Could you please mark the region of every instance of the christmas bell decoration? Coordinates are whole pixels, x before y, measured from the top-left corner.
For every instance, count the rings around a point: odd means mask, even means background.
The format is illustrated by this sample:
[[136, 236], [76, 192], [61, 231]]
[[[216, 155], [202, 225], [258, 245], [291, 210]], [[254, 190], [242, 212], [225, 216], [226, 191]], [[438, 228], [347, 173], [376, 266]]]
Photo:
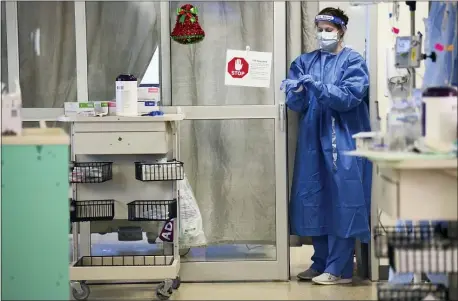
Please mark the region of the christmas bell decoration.
[[177, 42], [181, 44], [192, 44], [197, 43], [203, 40], [205, 36], [205, 33], [199, 24], [197, 16], [198, 12], [197, 8], [190, 4], [186, 4], [177, 9], [176, 23], [174, 28], [171, 34], [172, 39]]

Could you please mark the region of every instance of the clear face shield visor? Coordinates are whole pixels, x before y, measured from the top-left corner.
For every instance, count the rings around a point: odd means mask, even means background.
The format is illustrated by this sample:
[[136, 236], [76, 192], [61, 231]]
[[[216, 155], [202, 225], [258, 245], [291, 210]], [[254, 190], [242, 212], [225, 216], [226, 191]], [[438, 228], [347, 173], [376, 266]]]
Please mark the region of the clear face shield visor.
[[[344, 21], [337, 17], [326, 15], [317, 15], [315, 18], [315, 24], [318, 25], [318, 22], [328, 22], [332, 23], [341, 27], [343, 32], [344, 32], [348, 29], [347, 28]], [[327, 38], [334, 38], [334, 36], [338, 33], [334, 32], [326, 32], [322, 31], [324, 32], [317, 32], [317, 35], [316, 35], [318, 39]]]

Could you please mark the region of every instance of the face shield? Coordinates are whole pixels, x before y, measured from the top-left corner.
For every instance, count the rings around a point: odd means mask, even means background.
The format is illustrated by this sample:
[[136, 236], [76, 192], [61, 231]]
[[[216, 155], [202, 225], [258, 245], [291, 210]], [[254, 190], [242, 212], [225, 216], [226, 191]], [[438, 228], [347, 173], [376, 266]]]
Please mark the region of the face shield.
[[347, 28], [344, 21], [337, 17], [328, 15], [317, 15], [315, 18], [315, 24], [316, 24], [321, 21], [328, 22], [332, 23], [341, 27], [343, 32], [344, 32], [348, 29]]
[[[340, 38], [337, 31], [328, 32], [324, 31], [320, 31], [322, 32], [317, 32], [317, 38], [319, 42], [320, 48], [325, 51], [332, 52], [336, 50], [339, 42]], [[346, 26], [344, 22], [340, 18], [332, 16], [326, 15], [319, 15], [315, 17], [315, 23], [318, 24], [318, 22], [328, 22], [332, 23], [341, 27], [343, 32], [347, 31], [346, 30]]]

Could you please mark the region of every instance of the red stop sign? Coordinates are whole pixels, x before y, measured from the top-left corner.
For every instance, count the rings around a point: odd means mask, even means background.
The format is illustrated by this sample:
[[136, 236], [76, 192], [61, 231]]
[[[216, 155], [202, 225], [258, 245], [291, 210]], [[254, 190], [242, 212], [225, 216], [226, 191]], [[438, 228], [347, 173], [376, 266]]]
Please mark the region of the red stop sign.
[[249, 65], [247, 61], [243, 58], [239, 57], [233, 57], [228, 63], [227, 68], [227, 72], [234, 78], [242, 78], [249, 73]]

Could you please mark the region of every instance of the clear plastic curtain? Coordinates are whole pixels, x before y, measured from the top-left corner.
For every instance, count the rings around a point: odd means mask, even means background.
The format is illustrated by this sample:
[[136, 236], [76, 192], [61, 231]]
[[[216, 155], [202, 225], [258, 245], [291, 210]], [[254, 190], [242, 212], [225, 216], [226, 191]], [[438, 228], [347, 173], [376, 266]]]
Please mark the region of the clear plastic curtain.
[[[181, 156], [185, 164], [186, 171], [197, 198], [203, 219], [204, 228], [209, 244], [236, 243], [275, 244], [275, 179], [274, 156], [274, 124], [272, 120], [195, 120], [183, 122], [181, 130]], [[254, 51], [273, 52], [273, 28], [274, 2], [246, 2], [193, 2], [199, 11], [199, 21], [206, 34], [205, 41], [195, 45], [182, 45], [172, 42], [171, 46], [172, 66], [172, 105], [177, 106], [193, 106], [252, 105], [273, 104], [274, 85], [267, 89], [259, 88], [230, 87], [224, 85], [226, 49], [244, 49], [247, 45]], [[288, 44], [299, 43], [299, 50], [290, 54], [295, 57], [302, 51], [309, 48], [309, 29], [302, 27], [312, 18], [308, 15], [309, 3], [303, 2], [301, 6], [303, 14], [291, 26], [299, 27], [298, 36], [288, 38]], [[175, 16], [176, 9], [184, 3], [172, 2], [170, 10], [171, 16]], [[175, 19], [171, 17], [171, 27], [175, 26]], [[297, 127], [293, 122], [291, 128]]]
[[140, 82], [147, 69], [160, 41], [160, 2], [122, 1], [105, 2], [101, 1], [87, 1], [86, 6], [88, 72], [88, 87], [90, 100], [110, 100], [115, 98], [115, 79], [119, 74], [128, 73], [135, 75]]
[[[19, 1], [18, 6], [18, 29], [20, 69], [20, 80], [23, 96], [23, 106], [27, 108], [37, 107], [52, 108], [63, 107], [64, 102], [77, 100], [76, 89], [76, 49], [75, 45], [74, 1], [30, 2]], [[86, 2], [88, 80], [89, 100], [108, 100], [114, 97], [114, 83], [117, 75], [124, 72], [130, 72], [141, 79], [149, 64], [160, 39], [160, 2]], [[6, 44], [2, 42], [2, 51]]]
[[23, 107], [27, 108], [40, 107], [54, 108], [63, 106], [63, 101], [76, 101], [76, 67], [74, 17], [74, 4], [70, 2], [25, 2], [19, 1], [17, 5], [18, 23], [19, 71]]
[[[181, 132], [181, 153], [187, 174], [196, 196], [202, 214], [204, 230], [209, 244], [228, 243], [262, 243], [275, 244], [275, 184], [273, 144], [274, 123], [269, 120], [252, 120], [248, 121], [236, 120], [199, 120], [183, 122]], [[199, 21], [206, 34], [205, 40], [199, 44], [188, 46], [172, 42], [171, 48], [172, 66], [172, 104], [176, 106], [196, 105], [219, 106], [223, 105], [262, 104], [273, 104], [273, 85], [269, 89], [257, 88], [229, 87], [224, 85], [224, 77], [226, 49], [244, 49], [248, 44], [253, 51], [273, 52], [273, 2], [193, 2], [199, 11]], [[171, 16], [175, 15], [177, 7], [183, 4], [174, 2], [171, 6]], [[171, 27], [175, 26], [175, 20], [171, 17]]]

